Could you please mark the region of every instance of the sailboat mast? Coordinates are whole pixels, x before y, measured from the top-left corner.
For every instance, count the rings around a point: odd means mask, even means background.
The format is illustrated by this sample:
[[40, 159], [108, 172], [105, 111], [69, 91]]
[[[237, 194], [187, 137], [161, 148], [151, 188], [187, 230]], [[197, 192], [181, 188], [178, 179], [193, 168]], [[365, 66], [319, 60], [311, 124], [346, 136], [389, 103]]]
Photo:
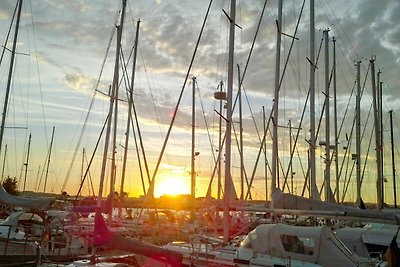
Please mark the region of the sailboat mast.
[[391, 145], [391, 149], [392, 165], [393, 183], [393, 192], [394, 204], [394, 208], [397, 208], [397, 201], [396, 182], [396, 174], [395, 161], [394, 148], [394, 144], [393, 125], [393, 118], [392, 116], [393, 110], [391, 110], [389, 111], [390, 119], [390, 129]]
[[[112, 163], [111, 164], [111, 168], [110, 191], [110, 197], [109, 201], [111, 202], [110, 205], [112, 207], [114, 198], [116, 178], [116, 162], [115, 158], [116, 154], [117, 140], [116, 141], [117, 136], [118, 114], [119, 78], [120, 57], [121, 43], [125, 12], [126, 0], [124, 0], [121, 15], [120, 25], [118, 26], [117, 35], [117, 50], [115, 66], [114, 72], [113, 85], [115, 87], [114, 92], [114, 99], [115, 103], [114, 108], [114, 118], [113, 133], [113, 137], [112, 141], [113, 143], [111, 159]], [[112, 209], [109, 209], [109, 220], [112, 221]]]
[[361, 111], [360, 109], [361, 95], [360, 70], [360, 66], [361, 62], [359, 60], [356, 64], [357, 68], [357, 84], [356, 105], [356, 160], [356, 202], [359, 207], [361, 204], [361, 150], [361, 121], [360, 117]]
[[1, 177], [1, 182], [5, 181], [4, 180], [4, 172], [6, 159], [7, 153], [7, 149], [8, 147], [6, 143], [5, 148], [5, 150], [3, 160], [2, 172]]
[[[263, 146], [264, 162], [264, 166], [265, 184], [265, 195], [266, 199], [264, 200], [268, 201], [268, 182], [267, 178], [268, 172], [267, 159], [266, 146], [266, 142], [263, 142]], [[262, 106], [263, 124], [263, 128], [265, 132], [266, 126], [265, 107], [266, 106]]]
[[315, 57], [315, 31], [314, 8], [314, 0], [310, 0], [310, 138], [309, 142], [310, 160], [310, 184], [311, 190], [310, 195], [312, 199], [319, 199], [319, 194], [316, 185], [316, 170], [315, 155], [316, 143], [315, 120], [315, 70], [316, 66]]
[[121, 15], [121, 21], [117, 31], [117, 53], [114, 72], [113, 86], [115, 87], [114, 94], [114, 102], [115, 100], [114, 109], [113, 134], [112, 143], [113, 141], [111, 160], [112, 161], [111, 166], [110, 192], [111, 200], [112, 202], [114, 196], [116, 177], [116, 167], [115, 158], [117, 143], [116, 138], [117, 134], [118, 120], [118, 113], [119, 81], [119, 56], [121, 48], [121, 42], [123, 26], [123, 21], [125, 5]]
[[381, 157], [380, 161], [381, 167], [382, 187], [382, 197], [381, 197], [384, 204], [385, 195], [384, 184], [384, 162], [383, 143], [384, 139], [383, 138], [383, 123], [382, 102], [382, 89], [383, 83], [381, 80], [381, 74], [382, 74], [381, 70], [379, 70], [377, 76], [377, 90], [378, 112], [378, 116], [380, 123], [379, 122], [380, 129], [379, 127], [380, 134], [379, 132], [380, 140], [380, 146], [381, 150], [380, 151]]
[[279, 0], [278, 14], [277, 29], [276, 50], [275, 73], [275, 84], [273, 108], [273, 136], [272, 159], [272, 168], [271, 191], [271, 196], [276, 188], [277, 180], [279, 179], [278, 168], [278, 114], [279, 92], [280, 70], [281, 43], [282, 19], [282, 13], [283, 1]]
[[8, 77], [6, 91], [3, 110], [1, 123], [0, 132], [0, 153], [1, 151], [4, 133], [6, 115], [7, 113], [9, 100], [9, 96], [11, 87], [11, 83], [13, 74], [14, 65], [16, 50], [17, 39], [21, 14], [22, 4], [23, 2], [24, 1], [20, 0], [19, 3], [16, 23], [14, 36], [10, 62]]
[[[110, 101], [108, 117], [106, 132], [104, 146], [101, 171], [100, 175], [99, 192], [97, 202], [97, 212], [99, 212], [103, 195], [103, 188], [104, 184], [107, 161], [108, 150], [110, 139], [111, 127], [111, 123], [113, 118], [114, 102], [117, 102], [117, 90], [119, 78], [118, 72], [119, 66], [120, 51], [121, 31], [121, 25], [117, 27], [117, 41], [116, 58], [114, 70], [114, 74], [111, 93], [110, 96]], [[125, 9], [126, 4], [126, 0], [123, 0], [122, 3], [123, 7], [122, 8], [121, 22], [122, 22], [123, 16]], [[114, 169], [114, 161], [112, 164], [112, 169]], [[112, 175], [114, 174], [114, 170], [112, 170]], [[115, 146], [113, 150], [115, 152]], [[115, 179], [110, 179], [113, 180]]]
[[50, 145], [48, 159], [46, 168], [46, 172], [45, 179], [43, 192], [44, 192], [45, 194], [46, 190], [48, 175], [49, 167], [51, 158], [52, 148], [53, 144], [54, 136], [55, 127], [53, 127], [52, 132], [51, 142]]
[[340, 190], [339, 181], [339, 172], [338, 151], [338, 126], [337, 105], [337, 97], [336, 76], [336, 40], [334, 36], [333, 39], [333, 77], [334, 109], [334, 125], [335, 141], [334, 146], [335, 154], [334, 152], [335, 158], [335, 162], [336, 192], [336, 200], [338, 204], [340, 200], [339, 197], [339, 188]]
[[195, 163], [195, 93], [196, 77], [192, 77], [192, 133], [191, 140], [192, 144], [191, 149], [191, 195], [194, 199], [195, 197], [196, 180]]
[[234, 49], [235, 27], [236, 0], [231, 0], [230, 15], [229, 19], [230, 21], [229, 42], [228, 61], [228, 69], [227, 90], [226, 113], [226, 129], [225, 152], [225, 164], [224, 205], [224, 233], [223, 237], [224, 242], [228, 242], [229, 240], [230, 221], [229, 206], [231, 198], [231, 187], [233, 183], [231, 175], [231, 142], [232, 108], [233, 82], [234, 60]]
[[[110, 139], [112, 116], [114, 108], [114, 102], [117, 103], [118, 101], [118, 95], [119, 73], [118, 74], [119, 66], [119, 60], [120, 56], [121, 44], [122, 29], [125, 11], [126, 4], [126, 0], [122, 0], [122, 9], [120, 21], [120, 25], [117, 28], [117, 41], [116, 56], [114, 70], [114, 75], [112, 84], [112, 88], [110, 96], [110, 102], [108, 114], [108, 118], [106, 132], [102, 162], [101, 172], [100, 175], [99, 192], [97, 200], [96, 211], [96, 216], [101, 215], [101, 206], [103, 194], [103, 190], [107, 160], [108, 150]], [[112, 192], [110, 198], [111, 202], [114, 196], [115, 168], [115, 138], [114, 138], [112, 154], [111, 181], [110, 192]], [[91, 259], [91, 263], [95, 263], [96, 247], [92, 249]], [[112, 208], [109, 215], [109, 220], [112, 220]], [[114, 125], [116, 127], [116, 121]]]
[[[290, 118], [288, 123], [289, 131], [289, 147], [290, 151], [293, 151], [292, 130], [292, 124]], [[294, 183], [293, 179], [294, 177], [293, 168], [293, 164], [290, 164], [290, 175], [291, 189], [290, 193], [293, 194], [294, 194]]]
[[[82, 153], [81, 169], [81, 184], [83, 184], [84, 180], [84, 171], [85, 155], [85, 148], [83, 148]], [[81, 195], [81, 191], [79, 189], [79, 196]]]
[[[217, 185], [218, 183], [217, 195], [217, 199], [220, 200], [221, 199], [222, 177], [222, 166], [221, 161], [222, 161], [221, 157], [222, 143], [222, 117], [220, 114], [219, 119], [219, 127], [218, 153], [218, 180]], [[223, 105], [222, 101], [223, 100], [219, 101], [219, 113], [222, 114], [223, 110]], [[221, 79], [220, 83], [219, 88], [220, 86], [220, 92], [222, 95], [223, 89], [223, 82]]]
[[371, 67], [371, 78], [373, 98], [374, 121], [375, 131], [375, 139], [377, 168], [377, 183], [376, 181], [377, 189], [377, 207], [379, 210], [383, 209], [383, 199], [382, 188], [383, 180], [382, 182], [381, 157], [381, 149], [380, 144], [381, 146], [380, 137], [380, 131], [379, 114], [377, 102], [377, 95], [375, 77], [375, 59], [371, 57], [370, 61]]
[[325, 177], [325, 201], [329, 203], [331, 199], [330, 176], [330, 166], [331, 162], [330, 147], [330, 100], [329, 78], [330, 80], [329, 73], [329, 30], [324, 30], [325, 48], [325, 137]]
[[30, 133], [28, 142], [28, 146], [27, 153], [26, 162], [24, 164], [25, 168], [24, 181], [23, 192], [25, 192], [26, 188], [27, 173], [28, 171], [29, 158], [31, 142], [31, 133]]
[[242, 107], [242, 97], [241, 82], [240, 77], [241, 77], [239, 64], [237, 65], [238, 71], [238, 92], [239, 112], [239, 143], [240, 163], [240, 182], [241, 190], [240, 199], [244, 201], [244, 167], [243, 146], [243, 128]]

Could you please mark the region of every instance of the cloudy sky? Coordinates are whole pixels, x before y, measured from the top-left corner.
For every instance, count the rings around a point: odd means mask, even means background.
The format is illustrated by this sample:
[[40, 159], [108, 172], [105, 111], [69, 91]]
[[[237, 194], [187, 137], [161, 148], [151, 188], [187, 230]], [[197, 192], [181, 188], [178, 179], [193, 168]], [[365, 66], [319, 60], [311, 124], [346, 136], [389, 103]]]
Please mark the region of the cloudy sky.
[[[17, 48], [17, 53], [1, 155], [4, 176], [16, 177], [20, 182], [20, 189], [44, 191], [57, 193], [65, 189], [71, 195], [76, 194], [81, 180], [82, 166], [86, 167], [93, 153], [108, 111], [109, 99], [106, 95], [112, 82], [115, 57], [116, 37], [115, 25], [119, 23], [120, 1], [27, 1], [23, 3]], [[316, 1], [316, 47], [318, 55], [316, 78], [316, 116], [319, 121], [324, 99], [324, 48], [318, 54], [323, 30], [329, 29], [330, 61], [332, 65], [332, 36], [336, 39], [338, 121], [341, 126], [339, 160], [342, 171], [340, 189], [347, 188], [346, 199], [355, 200], [355, 184], [351, 161], [346, 161], [344, 147], [349, 147], [348, 153], [356, 153], [350, 126], [354, 119], [355, 96], [353, 91], [356, 71], [354, 63], [361, 60], [361, 79], [365, 86], [362, 100], [363, 154], [362, 165], [366, 165], [363, 183], [363, 198], [376, 202], [374, 146], [368, 147], [371, 136], [372, 114], [368, 116], [372, 100], [369, 60], [375, 56], [376, 71], [382, 70], [383, 94], [383, 118], [385, 145], [386, 202], [393, 202], [393, 190], [390, 155], [388, 111], [393, 110], [395, 136], [399, 136], [399, 81], [398, 74], [400, 59], [400, 4], [396, 1]], [[134, 90], [135, 104], [150, 174], [153, 174], [179, 95], [182, 89], [209, 2], [205, 1], [152, 0], [146, 1], [128, 1], [122, 41], [122, 49], [129, 79], [132, 71], [131, 53], [134, 42], [137, 19], [141, 20]], [[204, 196], [214, 166], [212, 152], [216, 155], [218, 140], [219, 103], [212, 96], [221, 80], [226, 91], [228, 36], [228, 21], [222, 10], [229, 12], [229, 1], [215, 0], [212, 5], [184, 91], [174, 127], [158, 172], [155, 193], [159, 195], [174, 190], [190, 193], [191, 109], [192, 76], [196, 76], [196, 151], [201, 152], [196, 158], [197, 185], [196, 196]], [[309, 1], [302, 9], [302, 1], [284, 1], [283, 32], [298, 37], [290, 51], [292, 37], [283, 37], [282, 66], [288, 62], [280, 93], [279, 125], [287, 126], [290, 120], [293, 127], [300, 129], [294, 166], [293, 190], [299, 195], [302, 191], [307, 164], [307, 140], [309, 136], [309, 107], [301, 121], [309, 84]], [[268, 1], [243, 82], [243, 127], [246, 174], [250, 178], [255, 169], [252, 198], [266, 199], [264, 164], [260, 163], [255, 167], [262, 128], [262, 106], [268, 116], [272, 107], [275, 65], [277, 1]], [[234, 95], [237, 91], [237, 64], [243, 73], [265, 1], [249, 1], [237, 1], [236, 27]], [[135, 143], [131, 137], [128, 149], [129, 159], [127, 170], [126, 187], [132, 197], [143, 194]], [[125, 86], [123, 81], [120, 92], [117, 146], [117, 187], [119, 187], [125, 136], [127, 107]], [[11, 50], [14, 25], [6, 42], [16, 1], [0, 1], [0, 35], [7, 48]], [[280, 128], [280, 159], [285, 173], [289, 162], [289, 128]], [[104, 141], [102, 136], [89, 173], [96, 193]], [[240, 161], [235, 139], [233, 139], [232, 174], [240, 195], [239, 176]], [[11, 53], [6, 50], [0, 68], [0, 83], [6, 88]], [[320, 146], [317, 150], [317, 182], [322, 183], [324, 149]], [[30, 132], [32, 137], [25, 183], [25, 166]], [[325, 139], [325, 127], [322, 121], [317, 142]], [[55, 131], [50, 161], [48, 155], [54, 126]], [[234, 129], [239, 130], [238, 114], [235, 110]], [[270, 162], [270, 136], [267, 141], [267, 157]], [[87, 181], [84, 186], [84, 194], [88, 194], [91, 186]], [[82, 165], [83, 149], [86, 157]], [[271, 175], [266, 173], [269, 184]], [[0, 98], [4, 100], [4, 89]]]

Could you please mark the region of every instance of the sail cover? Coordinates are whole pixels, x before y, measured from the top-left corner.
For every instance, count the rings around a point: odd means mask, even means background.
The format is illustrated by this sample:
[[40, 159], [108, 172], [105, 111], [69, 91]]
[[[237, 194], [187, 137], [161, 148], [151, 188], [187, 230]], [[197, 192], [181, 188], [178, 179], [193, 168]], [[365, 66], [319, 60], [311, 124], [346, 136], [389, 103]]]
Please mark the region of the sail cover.
[[53, 201], [53, 199], [38, 198], [29, 198], [21, 197], [10, 194], [4, 189], [2, 185], [0, 185], [0, 203], [1, 203], [15, 207], [18, 207], [34, 209], [46, 209], [50, 207]]

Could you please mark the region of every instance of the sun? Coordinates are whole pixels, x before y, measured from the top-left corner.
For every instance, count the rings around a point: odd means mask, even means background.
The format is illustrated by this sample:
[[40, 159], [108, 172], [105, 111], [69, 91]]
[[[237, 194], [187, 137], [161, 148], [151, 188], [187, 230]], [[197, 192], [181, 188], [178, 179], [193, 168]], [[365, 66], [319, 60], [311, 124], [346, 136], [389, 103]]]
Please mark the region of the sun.
[[190, 188], [186, 181], [189, 178], [183, 175], [181, 176], [174, 175], [174, 176], [170, 175], [172, 176], [160, 177], [160, 181], [156, 182], [155, 191], [154, 193], [155, 197], [159, 197], [163, 195], [170, 195], [189, 194], [190, 192]]

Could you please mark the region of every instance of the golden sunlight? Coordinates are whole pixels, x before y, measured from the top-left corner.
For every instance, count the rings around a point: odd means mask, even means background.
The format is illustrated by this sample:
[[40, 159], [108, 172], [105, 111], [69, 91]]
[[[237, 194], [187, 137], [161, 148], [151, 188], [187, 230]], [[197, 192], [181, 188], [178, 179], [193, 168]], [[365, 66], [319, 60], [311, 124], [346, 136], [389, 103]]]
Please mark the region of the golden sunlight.
[[155, 197], [159, 197], [163, 195], [173, 195], [186, 194], [190, 194], [190, 176], [185, 172], [184, 168], [176, 166], [169, 165], [165, 166], [165, 165], [161, 167], [165, 170], [158, 176], [155, 187], [154, 194]]
[[173, 195], [186, 194], [190, 194], [190, 188], [185, 181], [188, 177], [180, 176], [171, 176], [169, 177], [164, 177], [157, 183], [156, 184], [154, 193], [155, 197], [159, 197], [163, 195]]

